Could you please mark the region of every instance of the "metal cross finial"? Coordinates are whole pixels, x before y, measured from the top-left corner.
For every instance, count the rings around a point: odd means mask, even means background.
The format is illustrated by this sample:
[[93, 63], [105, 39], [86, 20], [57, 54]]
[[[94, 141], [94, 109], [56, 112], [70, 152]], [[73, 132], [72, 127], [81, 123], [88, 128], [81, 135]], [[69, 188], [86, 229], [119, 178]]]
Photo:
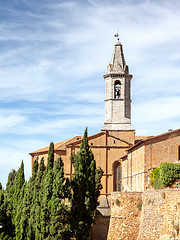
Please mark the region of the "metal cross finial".
[[118, 30], [117, 34], [114, 35], [117, 39], [119, 42], [119, 27]]

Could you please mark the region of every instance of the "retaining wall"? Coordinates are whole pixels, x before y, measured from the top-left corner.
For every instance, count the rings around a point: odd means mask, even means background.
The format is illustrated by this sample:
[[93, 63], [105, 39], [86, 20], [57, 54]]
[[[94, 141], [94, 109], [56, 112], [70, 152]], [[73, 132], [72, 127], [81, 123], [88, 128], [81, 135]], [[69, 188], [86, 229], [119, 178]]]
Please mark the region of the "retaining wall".
[[133, 240], [168, 240], [173, 239], [180, 240], [180, 191], [177, 189], [169, 189], [165, 190], [160, 190], [156, 191], [154, 190], [148, 191], [141, 193], [112, 193], [111, 198], [111, 214], [109, 230], [108, 235], [108, 240], [122, 240], [126, 239]]

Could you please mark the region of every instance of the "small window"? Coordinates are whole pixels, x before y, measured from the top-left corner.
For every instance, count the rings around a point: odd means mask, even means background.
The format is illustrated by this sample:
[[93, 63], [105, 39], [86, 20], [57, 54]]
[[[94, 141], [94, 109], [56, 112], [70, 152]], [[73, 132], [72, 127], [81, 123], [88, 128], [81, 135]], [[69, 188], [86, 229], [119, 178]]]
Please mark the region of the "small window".
[[121, 91], [121, 85], [120, 81], [116, 81], [114, 87], [114, 93], [115, 99], [120, 99]]
[[120, 162], [116, 162], [114, 166], [114, 191], [121, 191], [121, 166]]
[[178, 159], [180, 162], [180, 144], [178, 147]]
[[93, 146], [93, 143], [91, 143], [91, 146]]

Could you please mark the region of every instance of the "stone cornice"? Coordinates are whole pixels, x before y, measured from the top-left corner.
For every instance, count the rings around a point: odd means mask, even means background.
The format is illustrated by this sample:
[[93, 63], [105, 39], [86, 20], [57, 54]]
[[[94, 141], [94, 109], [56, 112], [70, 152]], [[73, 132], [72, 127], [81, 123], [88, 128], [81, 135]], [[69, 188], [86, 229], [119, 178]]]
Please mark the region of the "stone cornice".
[[119, 98], [121, 99], [109, 98], [111, 99], [107, 99], [103, 100], [106, 101], [104, 102], [112, 100], [115, 101], [127, 101], [132, 102], [132, 100], [127, 98]]
[[106, 99], [103, 101], [111, 101], [109, 100], [118, 101], [124, 101], [126, 99], [123, 98], [119, 99], [109, 98], [111, 99]]
[[104, 79], [110, 77], [127, 77], [131, 79], [132, 79], [133, 75], [128, 74], [124, 73], [120, 74], [121, 73], [107, 73], [109, 74], [105, 74], [104, 77], [103, 75]]

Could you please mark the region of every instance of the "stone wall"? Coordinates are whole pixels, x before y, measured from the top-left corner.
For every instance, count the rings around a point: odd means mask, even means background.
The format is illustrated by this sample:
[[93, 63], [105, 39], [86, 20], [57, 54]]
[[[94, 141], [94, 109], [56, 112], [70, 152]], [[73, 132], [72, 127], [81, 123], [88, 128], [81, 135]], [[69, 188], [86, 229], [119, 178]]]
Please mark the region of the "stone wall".
[[141, 210], [141, 193], [123, 193], [114, 192], [111, 196], [111, 212], [110, 225], [108, 235], [108, 240], [133, 239], [137, 239], [137, 238], [139, 231]]
[[110, 224], [108, 235], [108, 240], [119, 240], [123, 239], [136, 240], [168, 240], [173, 239], [180, 240], [180, 191], [176, 189], [168, 189], [166, 190], [160, 190], [156, 191], [154, 190], [141, 193], [112, 193], [111, 211], [111, 215]]
[[180, 213], [180, 190], [171, 190], [167, 190], [149, 191], [143, 193], [142, 199], [143, 205], [142, 204], [141, 222], [140, 229], [138, 237], [138, 240], [142, 240], [146, 239], [148, 240], [163, 239], [169, 240], [167, 239], [180, 239], [179, 235]]

